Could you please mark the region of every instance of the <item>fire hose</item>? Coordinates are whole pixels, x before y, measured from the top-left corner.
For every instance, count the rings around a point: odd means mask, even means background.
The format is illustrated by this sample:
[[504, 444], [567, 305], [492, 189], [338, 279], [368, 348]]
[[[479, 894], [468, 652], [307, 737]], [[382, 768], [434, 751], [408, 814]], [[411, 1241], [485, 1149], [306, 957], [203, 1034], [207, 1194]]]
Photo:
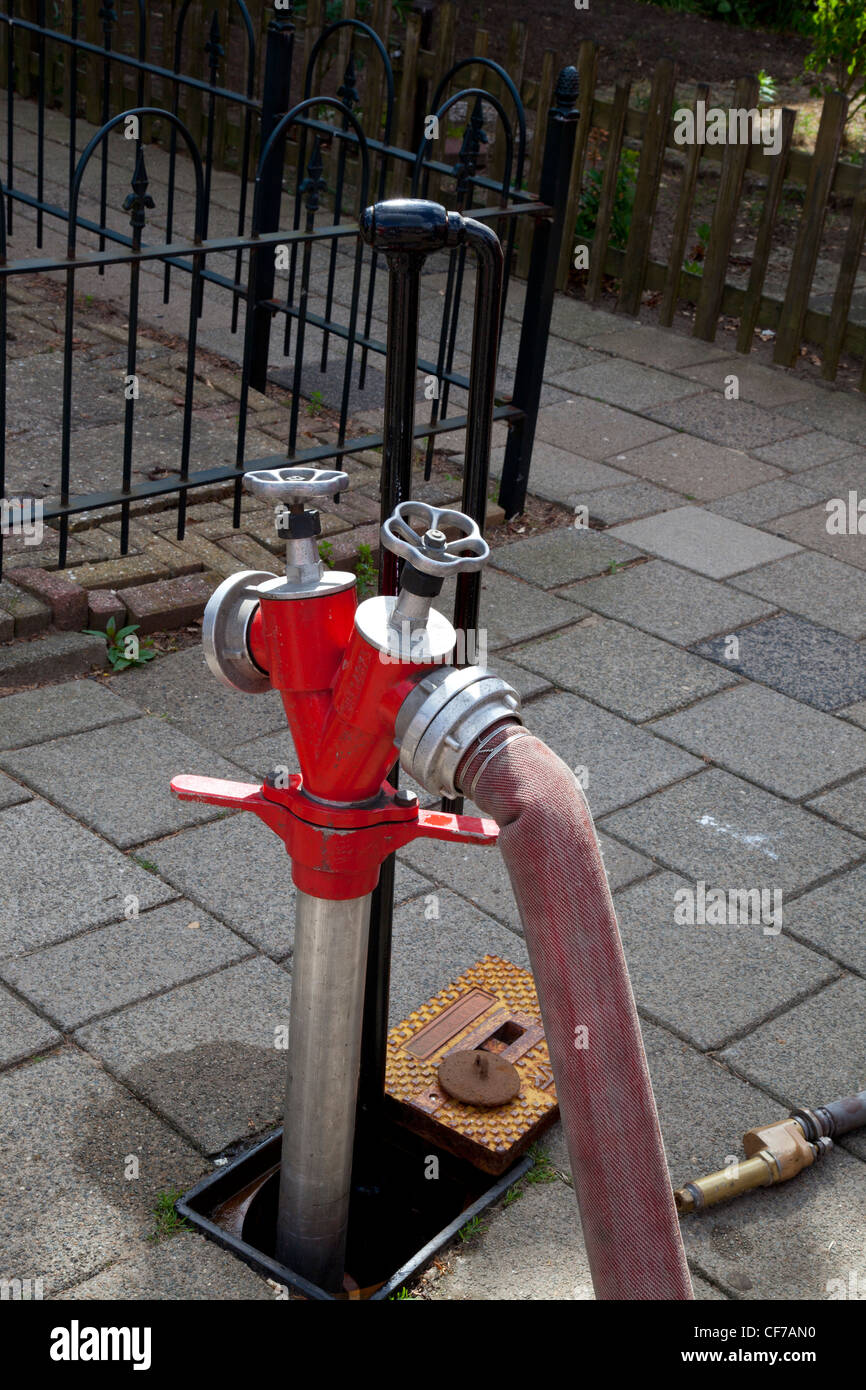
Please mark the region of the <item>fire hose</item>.
[[[283, 1264], [327, 1291], [342, 1288], [351, 1183], [353, 1131], [361, 1056], [371, 894], [390, 855], [419, 836], [490, 846], [499, 838], [521, 914], [541, 1008], [594, 1287], [602, 1299], [689, 1299], [691, 1290], [641, 1037], [609, 889], [589, 809], [573, 773], [523, 726], [518, 696], [503, 679], [481, 668], [446, 665], [456, 646], [456, 628], [431, 605], [450, 575], [458, 579], [457, 610], [470, 622], [488, 549], [473, 515], [404, 498], [384, 517], [380, 542], [394, 570], [401, 560], [399, 591], [357, 602], [355, 575], [325, 569], [318, 552], [319, 515], [306, 504], [349, 487], [346, 473], [288, 466], [249, 471], [244, 483], [259, 497], [274, 504], [278, 534], [286, 540], [286, 576], [254, 571], [232, 575], [213, 593], [205, 616], [204, 647], [213, 674], [236, 691], [279, 690], [294, 738], [301, 770], [285, 779], [273, 774], [258, 786], [183, 775], [171, 783], [177, 797], [253, 812], [285, 841], [297, 890], [288, 1068], [276, 1248]], [[409, 201], [380, 205], [366, 213], [365, 236], [410, 267], [409, 293], [392, 271], [389, 323], [417, 336], [417, 276], [426, 251], [466, 242], [478, 250], [477, 300], [484, 300], [483, 322], [496, 334], [502, 249], [489, 229], [433, 204]], [[469, 385], [467, 451], [485, 463], [471, 473], [472, 511], [484, 511], [496, 337]], [[394, 375], [390, 328], [387, 397], [400, 405], [398, 482], [411, 465], [411, 356]], [[422, 786], [456, 804], [464, 793], [487, 813], [482, 817], [421, 809], [414, 793], [398, 790], [387, 777], [399, 753], [400, 763]]]

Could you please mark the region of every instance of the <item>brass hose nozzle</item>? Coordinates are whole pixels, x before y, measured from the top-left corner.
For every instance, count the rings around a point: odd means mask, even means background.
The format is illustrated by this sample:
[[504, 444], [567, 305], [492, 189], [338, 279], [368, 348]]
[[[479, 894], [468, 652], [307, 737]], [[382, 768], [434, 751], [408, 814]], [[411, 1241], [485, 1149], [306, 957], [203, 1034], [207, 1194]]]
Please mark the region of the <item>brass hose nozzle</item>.
[[756, 1127], [744, 1133], [743, 1144], [747, 1158], [711, 1174], [688, 1183], [674, 1193], [677, 1210], [681, 1213], [698, 1211], [756, 1188], [776, 1184], [790, 1179], [823, 1157], [833, 1146], [831, 1138], [821, 1137], [814, 1142], [808, 1141], [798, 1118], [790, 1117], [765, 1126]]

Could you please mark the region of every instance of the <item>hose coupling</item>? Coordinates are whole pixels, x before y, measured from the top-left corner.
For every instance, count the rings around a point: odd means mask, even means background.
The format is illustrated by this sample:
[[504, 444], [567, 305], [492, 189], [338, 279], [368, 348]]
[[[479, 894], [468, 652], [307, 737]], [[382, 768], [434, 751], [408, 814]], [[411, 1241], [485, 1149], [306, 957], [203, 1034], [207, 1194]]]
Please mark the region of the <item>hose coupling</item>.
[[400, 749], [400, 763], [405, 772], [430, 791], [440, 796], [454, 797], [460, 794], [455, 779], [463, 759], [476, 742], [504, 720], [514, 721], [522, 727], [519, 695], [505, 680], [478, 666], [461, 668], [441, 667], [426, 673], [414, 686], [403, 702], [396, 719], [395, 740]]
[[677, 1210], [682, 1213], [696, 1212], [759, 1187], [774, 1185], [794, 1177], [829, 1153], [833, 1146], [831, 1138], [822, 1137], [813, 1142], [808, 1138], [798, 1117], [792, 1116], [771, 1124], [750, 1129], [742, 1138], [747, 1159], [733, 1163], [724, 1169], [688, 1183], [674, 1193]]

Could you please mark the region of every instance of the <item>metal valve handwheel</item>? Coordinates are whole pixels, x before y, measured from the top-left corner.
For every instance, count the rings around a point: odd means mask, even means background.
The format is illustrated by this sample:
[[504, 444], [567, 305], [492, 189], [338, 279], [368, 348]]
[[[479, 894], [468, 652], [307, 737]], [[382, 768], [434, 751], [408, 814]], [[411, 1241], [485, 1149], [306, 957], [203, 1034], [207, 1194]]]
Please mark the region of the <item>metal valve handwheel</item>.
[[[386, 548], [409, 562], [415, 569], [438, 578], [451, 573], [481, 570], [489, 556], [489, 548], [474, 520], [457, 510], [435, 508], [421, 501], [408, 500], [399, 504], [381, 527], [382, 543]], [[410, 524], [413, 518], [424, 522], [426, 528], [422, 537]], [[462, 533], [456, 540], [447, 541], [445, 528], [458, 529]]]
[[338, 494], [349, 488], [349, 476], [342, 471], [288, 466], [281, 468], [251, 471], [245, 475], [245, 485], [255, 495], [267, 501], [289, 505], [300, 505], [318, 497]]

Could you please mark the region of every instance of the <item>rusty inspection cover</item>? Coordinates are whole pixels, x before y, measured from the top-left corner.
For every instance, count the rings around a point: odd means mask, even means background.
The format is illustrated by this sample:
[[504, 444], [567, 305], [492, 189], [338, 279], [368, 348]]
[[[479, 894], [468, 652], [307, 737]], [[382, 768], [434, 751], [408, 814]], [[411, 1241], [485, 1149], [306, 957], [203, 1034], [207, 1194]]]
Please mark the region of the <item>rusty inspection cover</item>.
[[448, 1054], [438, 1066], [438, 1084], [453, 1098], [470, 1105], [485, 1107], [499, 1106], [513, 1100], [520, 1090], [520, 1076], [514, 1065], [500, 1056], [480, 1050], [458, 1051]]
[[[558, 1115], [556, 1095], [532, 973], [501, 958], [486, 956], [389, 1032], [385, 1089], [400, 1123], [492, 1175], [504, 1172]], [[518, 1083], [503, 1100], [486, 1097], [470, 1104], [465, 1088], [453, 1080], [455, 1070], [468, 1064], [456, 1059], [479, 1054], [489, 1059], [487, 1088], [503, 1061]]]

